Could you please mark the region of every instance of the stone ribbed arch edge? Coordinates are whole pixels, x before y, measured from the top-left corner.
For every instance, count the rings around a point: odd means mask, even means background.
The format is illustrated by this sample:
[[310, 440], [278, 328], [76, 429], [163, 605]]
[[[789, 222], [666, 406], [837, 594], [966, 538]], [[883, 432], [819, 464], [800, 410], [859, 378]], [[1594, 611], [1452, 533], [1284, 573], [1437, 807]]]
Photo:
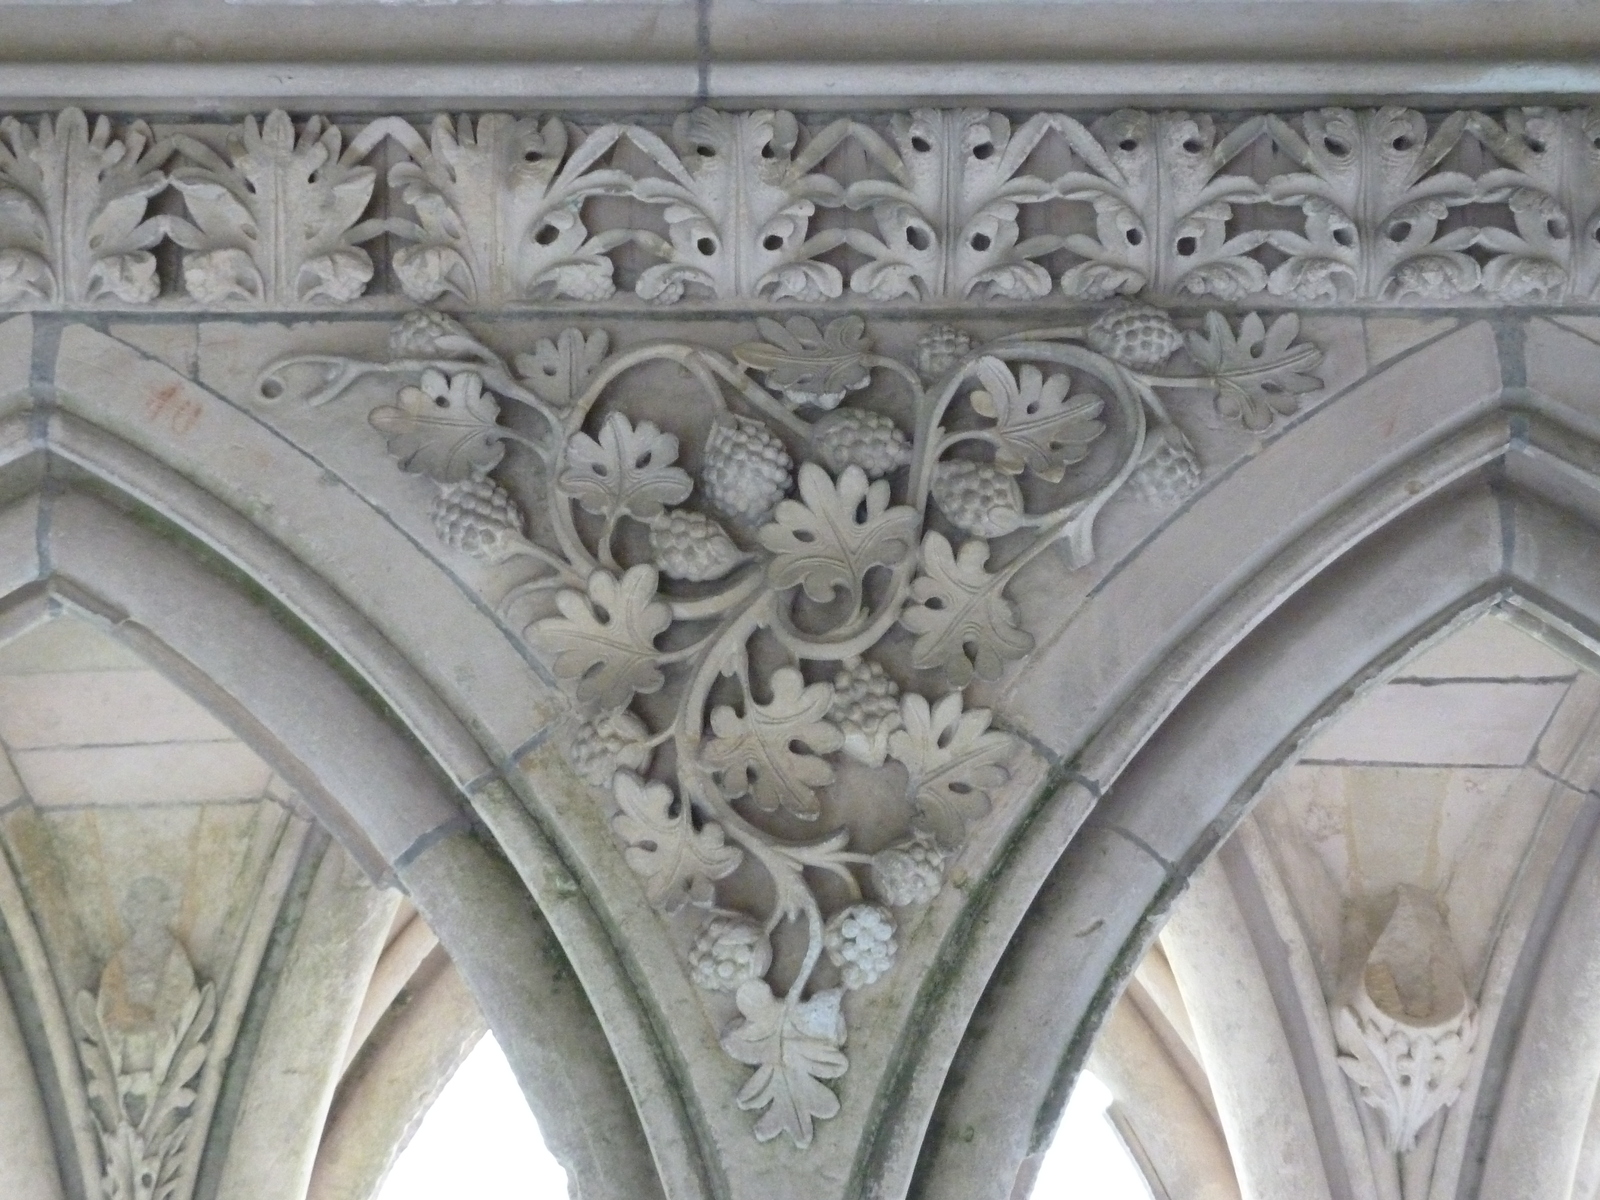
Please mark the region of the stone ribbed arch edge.
[[0, 308], [211, 308], [279, 312], [440, 302], [475, 312], [553, 303], [626, 312], [784, 303], [987, 309], [1140, 295], [1169, 302], [1322, 305], [1591, 304], [1600, 288], [1600, 110], [1543, 108], [1429, 113], [1394, 106], [1232, 114], [1124, 109], [1108, 114], [939, 108], [853, 116], [700, 108], [670, 121], [649, 113], [604, 118], [486, 112], [454, 119], [388, 116], [349, 125], [281, 110], [231, 123], [89, 118], [79, 109], [0, 119], [0, 184], [20, 198], [0, 220]]
[[[566, 954], [507, 864], [471, 834], [436, 765], [380, 718], [333, 669], [232, 584], [209, 572], [178, 544], [86, 492], [68, 491], [19, 501], [0, 513], [8, 589], [24, 588], [41, 603], [27, 621], [43, 617], [43, 603], [65, 604], [102, 623], [226, 720], [257, 753], [299, 788], [326, 823], [363, 857], [387, 873], [388, 861], [375, 849], [366, 809], [412, 794], [411, 820], [424, 822], [403, 846], [413, 853], [394, 870], [455, 958], [501, 1037], [553, 1149], [580, 1184], [601, 1194], [659, 1195], [656, 1168], [626, 1084], [588, 997], [559, 966]], [[58, 429], [54, 448], [88, 470], [114, 439]], [[10, 455], [9, 472], [38, 470], [26, 452]], [[171, 507], [183, 509], [184, 489], [175, 478], [164, 494]], [[142, 480], [148, 484], [162, 469], [144, 462]], [[124, 467], [139, 456], [124, 446]], [[41, 575], [38, 548], [50, 566]]]
[[[1592, 645], [1600, 622], [1582, 546], [1592, 546], [1600, 505], [1579, 517], [1572, 512], [1575, 476], [1596, 484], [1583, 464], [1592, 449], [1567, 428], [1510, 413], [1485, 420], [1410, 462], [1357, 506], [1310, 533], [1267, 571], [1287, 594], [1283, 603], [1196, 681], [1191, 675], [1173, 689], [1183, 697], [1122, 768], [1089, 750], [1083, 761], [1105, 763], [1106, 795], [1045, 880], [976, 1011], [931, 1125], [912, 1194], [920, 1198], [1005, 1196], [1023, 1158], [1046, 1142], [1101, 1018], [1192, 871], [1232, 828], [1272, 771], [1358, 691], [1413, 648], [1496, 599], [1517, 603], [1581, 645]], [[1515, 489], [1492, 485], [1480, 468], [1501, 457], [1511, 458]], [[1362, 524], [1369, 533], [1324, 570], [1329, 543], [1336, 547]], [[1419, 476], [1436, 481], [1421, 499], [1405, 485]], [[1046, 801], [1041, 824], [1063, 803], [1059, 797]], [[1217, 797], [1195, 810], [1194, 796]], [[1163, 829], [1161, 813], [1180, 815]]]

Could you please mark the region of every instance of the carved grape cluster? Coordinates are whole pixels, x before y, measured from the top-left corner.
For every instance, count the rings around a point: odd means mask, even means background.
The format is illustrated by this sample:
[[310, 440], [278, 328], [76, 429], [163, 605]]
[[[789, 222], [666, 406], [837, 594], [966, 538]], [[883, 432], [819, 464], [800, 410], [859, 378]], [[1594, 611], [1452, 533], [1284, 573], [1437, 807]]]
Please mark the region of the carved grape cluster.
[[[687, 956], [690, 977], [708, 991], [731, 992], [742, 1016], [723, 1038], [730, 1055], [759, 1068], [740, 1103], [766, 1110], [755, 1132], [808, 1143], [813, 1122], [838, 1104], [818, 1081], [844, 1071], [842, 993], [877, 984], [899, 955], [895, 909], [935, 903], [951, 857], [1009, 779], [1019, 744], [962, 696], [972, 678], [994, 679], [1033, 646], [1005, 590], [1028, 563], [1057, 543], [1087, 562], [1098, 509], [1131, 478], [1141, 493], [1164, 500], [1198, 483], [1199, 466], [1157, 390], [1206, 388], [1241, 424], [1277, 417], [1315, 385], [1316, 348], [1299, 341], [1295, 318], [1243, 318], [1237, 330], [1215, 315], [1185, 334], [1159, 310], [1120, 307], [1082, 329], [1010, 337], [984, 348], [954, 329], [925, 340], [914, 366], [877, 354], [862, 319], [757, 321], [761, 337], [724, 355], [700, 344], [655, 343], [611, 353], [604, 335], [569, 330], [509, 363], [458, 323], [435, 313], [408, 318], [395, 332], [393, 366], [303, 355], [268, 368], [261, 389], [294, 365], [317, 365], [327, 400], [364, 374], [387, 369], [418, 379], [370, 416], [402, 467], [436, 480], [435, 527], [445, 546], [499, 566], [515, 557], [532, 572], [508, 597], [536, 608], [524, 636], [569, 694], [574, 712], [562, 745], [576, 775], [613, 796], [612, 825], [648, 899], [664, 911], [706, 910]], [[678, 436], [635, 414], [612, 384], [625, 372], [662, 360], [681, 365], [698, 390], [673, 399], [675, 410], [698, 404], [705, 436], [693, 475], [680, 464]], [[847, 762], [905, 790], [905, 825], [873, 854], [854, 850], [839, 773]], [[800, 969], [784, 996], [768, 986], [775, 938], [804, 937]], [[765, 874], [772, 899], [764, 914], [727, 907], [734, 872]], [[534, 494], [542, 531], [534, 537], [496, 471]], [[514, 427], [501, 421], [501, 403], [518, 403], [529, 415]], [[885, 411], [892, 395], [914, 414], [909, 428]], [[826, 959], [841, 988], [812, 990]], [[886, 637], [898, 625], [912, 636], [891, 654]], [[507, 445], [538, 464], [521, 475]], [[818, 836], [795, 838], [796, 822], [814, 826]], [[1163, 371], [1182, 349], [1189, 365]]]

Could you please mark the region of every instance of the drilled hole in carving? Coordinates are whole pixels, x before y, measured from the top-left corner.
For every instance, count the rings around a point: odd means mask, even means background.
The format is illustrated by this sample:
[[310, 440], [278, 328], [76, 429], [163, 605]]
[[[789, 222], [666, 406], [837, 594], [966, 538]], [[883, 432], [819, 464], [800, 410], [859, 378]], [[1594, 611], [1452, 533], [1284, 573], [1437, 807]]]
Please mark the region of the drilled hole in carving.
[[704, 256], [712, 256], [716, 251], [716, 243], [711, 237], [703, 237], [697, 240], [696, 245], [697, 250]]
[[534, 241], [540, 246], [548, 246], [554, 243], [559, 237], [559, 230], [553, 225], [545, 223], [534, 235]]
[[1328, 153], [1337, 157], [1342, 157], [1350, 154], [1350, 147], [1348, 143], [1336, 137], [1326, 135], [1322, 140], [1324, 146]]
[[1176, 243], [1176, 250], [1179, 255], [1185, 257], [1194, 255], [1197, 249], [1197, 239], [1192, 236], [1179, 237]]
[[1597, 227], [1591, 231], [1591, 237], [1595, 242], [1600, 243], [1600, 227]]
[[914, 136], [911, 140], [911, 148], [918, 153], [928, 153], [932, 148], [930, 143], [926, 138], [919, 136]]
[[1199, 154], [1203, 149], [1203, 144], [1197, 137], [1188, 137], [1182, 144], [1182, 148], [1186, 153], [1193, 154]]
[[1126, 231], [1125, 238], [1128, 244], [1133, 246], [1137, 246], [1141, 244], [1143, 240], [1143, 231], [1137, 228], [1133, 228]]
[[909, 226], [906, 230], [905, 236], [908, 244], [914, 249], [921, 251], [927, 250], [931, 244], [931, 237], [927, 230], [919, 226]]
[[1547, 233], [1550, 238], [1558, 240], [1567, 238], [1569, 234], [1567, 223], [1562, 217], [1554, 216], [1547, 219], [1546, 226]]
[[984, 142], [973, 147], [972, 152], [973, 157], [980, 160], [986, 160], [992, 156], [994, 152], [994, 147], [992, 143], [988, 142]]
[[1122, 139], [1118, 144], [1118, 148], [1123, 151], [1130, 153], [1138, 149], [1138, 143], [1136, 139], [1130, 137]]
[[1403, 243], [1410, 237], [1413, 227], [1411, 221], [1395, 221], [1387, 227], [1386, 235], [1391, 241], [1397, 243]]
[[762, 147], [760, 153], [762, 158], [770, 160], [776, 157], [776, 152], [771, 142], [767, 142]]
[[541, 152], [530, 148], [523, 153], [523, 161], [527, 163], [536, 163], [542, 160], [543, 156]]
[[970, 240], [971, 247], [976, 251], [985, 251], [990, 248], [992, 243], [989, 236], [983, 233], [973, 234], [973, 236]]
[[259, 389], [261, 396], [269, 400], [280, 398], [285, 390], [282, 381], [275, 378], [269, 378], [262, 382]]
[[1414, 142], [1410, 135], [1402, 134], [1393, 139], [1392, 145], [1393, 149], [1399, 152], [1404, 152], [1408, 151], [1413, 147]]
[[696, 152], [700, 157], [709, 158], [715, 157], [716, 151], [714, 147], [702, 144], [695, 147]]
[[448, 396], [441, 395], [434, 398], [435, 406], [442, 409], [449, 407], [450, 402]]
[[1547, 147], [1544, 140], [1530, 135], [1524, 138], [1524, 143], [1529, 150], [1535, 153], [1543, 153]]
[[777, 251], [782, 249], [783, 241], [779, 235], [773, 234], [769, 234], [763, 239], [762, 244], [763, 248], [768, 251]]
[[1354, 247], [1356, 239], [1354, 230], [1347, 226], [1340, 226], [1333, 230], [1332, 237], [1337, 244], [1344, 247]]

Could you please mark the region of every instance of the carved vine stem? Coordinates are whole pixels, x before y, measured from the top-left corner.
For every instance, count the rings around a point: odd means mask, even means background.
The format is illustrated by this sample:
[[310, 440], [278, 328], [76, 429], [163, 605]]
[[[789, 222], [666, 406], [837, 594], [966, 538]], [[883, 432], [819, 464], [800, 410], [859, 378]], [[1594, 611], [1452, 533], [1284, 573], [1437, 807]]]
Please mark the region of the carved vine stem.
[[[395, 329], [388, 363], [302, 354], [268, 365], [256, 384], [261, 401], [283, 399], [308, 372], [307, 403], [325, 404], [374, 374], [412, 381], [369, 417], [402, 467], [437, 483], [433, 524], [446, 545], [495, 565], [526, 557], [545, 573], [511, 587], [500, 606], [543, 605], [520, 629], [570, 695], [573, 714], [563, 748], [576, 773], [616, 802], [613, 825], [650, 901], [665, 911], [705, 910], [688, 961], [695, 982], [732, 995], [741, 1015], [723, 1034], [726, 1051], [755, 1070], [737, 1103], [761, 1111], [754, 1133], [806, 1145], [839, 1102], [824, 1082], [846, 1071], [844, 993], [876, 983], [897, 956], [895, 909], [927, 905], [942, 889], [946, 864], [1008, 776], [1018, 743], [962, 697], [972, 678], [994, 679], [1033, 646], [1004, 591], [1021, 572], [1058, 544], [1069, 570], [1090, 562], [1098, 512], [1132, 481], [1145, 499], [1175, 504], [1200, 483], [1200, 462], [1156, 391], [1205, 388], [1224, 415], [1262, 429], [1316, 388], [1317, 349], [1299, 341], [1297, 319], [1244, 317], [1236, 329], [1214, 312], [1186, 333], [1159, 309], [1120, 305], [1086, 325], [1039, 330], [978, 347], [955, 329], [929, 330], [912, 365], [874, 351], [862, 318], [756, 320], [759, 339], [723, 350], [672, 340], [611, 352], [605, 333], [567, 330], [509, 363], [453, 319], [414, 313]], [[629, 415], [629, 373], [661, 362], [679, 365], [712, 419], [693, 476], [678, 464], [678, 436]], [[855, 834], [834, 787], [841, 756], [867, 769], [904, 771], [905, 819], [899, 839], [868, 853], [850, 848]], [[771, 878], [775, 898], [757, 919], [719, 904], [719, 884], [749, 862]], [[539, 504], [542, 532], [530, 537], [517, 499], [494, 478], [510, 442], [534, 453], [539, 471], [506, 477]], [[804, 928], [799, 966], [780, 997], [770, 984], [774, 944]], [[635, 700], [667, 688], [668, 717], [653, 731]], [[538, 434], [501, 423], [502, 400], [538, 414]], [[879, 407], [897, 390], [914, 411], [910, 435]], [[837, 879], [848, 902], [833, 912], [812, 878], [818, 871]], [[792, 836], [794, 821], [839, 826], [809, 839]], [[653, 767], [657, 750], [670, 748], [672, 766]], [[924, 697], [904, 684], [945, 688]], [[738, 125], [738, 139], [770, 128]], [[912, 641], [886, 639], [898, 624]]]

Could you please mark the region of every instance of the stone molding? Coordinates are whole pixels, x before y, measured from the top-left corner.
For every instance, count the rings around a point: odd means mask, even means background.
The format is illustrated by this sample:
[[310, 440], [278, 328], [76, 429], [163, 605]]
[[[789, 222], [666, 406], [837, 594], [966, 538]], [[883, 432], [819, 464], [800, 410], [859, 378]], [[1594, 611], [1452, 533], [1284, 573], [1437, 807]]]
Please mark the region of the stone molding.
[[1219, 303], [1324, 305], [1589, 302], [1600, 282], [1600, 111], [1537, 108], [1428, 114], [1394, 106], [1231, 117], [1124, 109], [1097, 117], [940, 108], [854, 118], [698, 109], [671, 120], [646, 116], [598, 122], [492, 113], [419, 123], [392, 116], [347, 128], [317, 116], [174, 125], [86, 116], [78, 110], [0, 121], [0, 306], [15, 308], [172, 306], [275, 311], [433, 303], [492, 310], [556, 303], [630, 311], [793, 303], [918, 307], [1096, 302], [1118, 295]]

